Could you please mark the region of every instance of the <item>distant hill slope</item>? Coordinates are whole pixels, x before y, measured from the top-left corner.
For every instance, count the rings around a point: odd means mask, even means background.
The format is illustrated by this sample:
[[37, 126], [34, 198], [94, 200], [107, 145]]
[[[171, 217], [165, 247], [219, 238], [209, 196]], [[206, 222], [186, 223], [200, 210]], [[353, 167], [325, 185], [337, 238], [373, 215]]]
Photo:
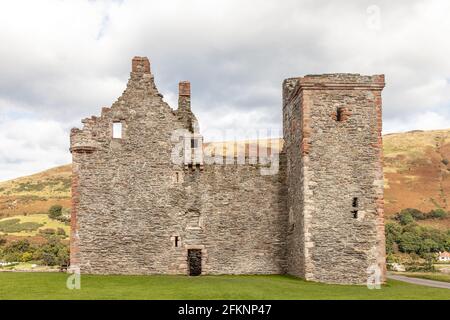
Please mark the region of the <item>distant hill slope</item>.
[[[450, 130], [439, 130], [437, 131], [416, 131], [387, 135], [383, 136], [384, 146], [385, 205], [386, 213], [390, 215], [404, 208], [415, 208], [425, 211], [438, 208], [449, 210], [450, 202]], [[450, 219], [440, 220], [429, 220], [422, 223], [443, 227], [450, 228]]]
[[[402, 209], [410, 207], [426, 211], [437, 208], [450, 209], [450, 128], [449, 130], [427, 131], [415, 131], [403, 133], [384, 135], [384, 158], [386, 215], [390, 216]], [[34, 213], [46, 212], [50, 206], [57, 203], [66, 207], [70, 207], [70, 194], [71, 166], [67, 165], [48, 170], [37, 174], [0, 183], [0, 217]], [[220, 147], [223, 153], [232, 152], [234, 143], [226, 142], [224, 148], [217, 142], [206, 144], [206, 146]], [[265, 141], [259, 144], [271, 146], [272, 152], [282, 148], [282, 140], [272, 139], [269, 144]], [[436, 221], [430, 219], [422, 223], [435, 224], [439, 227], [450, 227], [450, 219]], [[238, 149], [245, 150], [244, 142], [237, 142]], [[257, 141], [250, 141], [249, 145], [256, 145]]]
[[70, 189], [71, 185], [71, 165], [65, 165], [32, 175], [18, 178], [0, 183], [0, 218], [11, 216], [27, 214], [42, 213], [47, 212], [50, 207], [55, 204], [60, 204], [66, 208], [70, 207], [71, 193]]

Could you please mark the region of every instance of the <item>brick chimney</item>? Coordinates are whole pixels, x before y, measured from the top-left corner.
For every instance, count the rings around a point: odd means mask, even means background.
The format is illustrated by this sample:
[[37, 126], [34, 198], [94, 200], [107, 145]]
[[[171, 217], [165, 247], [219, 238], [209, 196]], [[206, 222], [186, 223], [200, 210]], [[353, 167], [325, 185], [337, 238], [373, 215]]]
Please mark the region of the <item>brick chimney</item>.
[[132, 60], [132, 72], [137, 73], [150, 73], [150, 63], [148, 58], [146, 57], [141, 57], [135, 56]]
[[179, 84], [179, 90], [178, 109], [181, 110], [190, 110], [191, 108], [191, 86], [189, 81], [181, 81]]

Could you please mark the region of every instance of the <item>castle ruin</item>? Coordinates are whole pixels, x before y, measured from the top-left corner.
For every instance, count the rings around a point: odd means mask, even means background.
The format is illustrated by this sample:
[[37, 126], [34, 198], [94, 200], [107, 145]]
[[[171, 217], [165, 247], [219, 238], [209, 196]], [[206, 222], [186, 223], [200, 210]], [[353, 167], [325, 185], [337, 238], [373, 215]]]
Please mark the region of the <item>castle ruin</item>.
[[[197, 120], [191, 109], [191, 90], [189, 81], [179, 82], [179, 106], [175, 111], [166, 103], [156, 87], [148, 58], [136, 57], [132, 60], [132, 72], [125, 91], [111, 107], [102, 109], [101, 116], [84, 119], [82, 129], [71, 129], [71, 146], [73, 167], [70, 258], [72, 269], [77, 268], [83, 273], [104, 274], [178, 274], [193, 275], [236, 274], [289, 274], [309, 280], [330, 283], [365, 284], [371, 272], [385, 278], [383, 198], [381, 93], [384, 86], [384, 75], [364, 76], [356, 74], [325, 74], [286, 79], [283, 83], [283, 148], [279, 154], [266, 153], [268, 158], [277, 160], [277, 171], [263, 173], [271, 164], [251, 156], [250, 147], [246, 145], [244, 155], [233, 154], [222, 161], [208, 161]], [[210, 154], [215, 159], [225, 156], [214, 149]]]

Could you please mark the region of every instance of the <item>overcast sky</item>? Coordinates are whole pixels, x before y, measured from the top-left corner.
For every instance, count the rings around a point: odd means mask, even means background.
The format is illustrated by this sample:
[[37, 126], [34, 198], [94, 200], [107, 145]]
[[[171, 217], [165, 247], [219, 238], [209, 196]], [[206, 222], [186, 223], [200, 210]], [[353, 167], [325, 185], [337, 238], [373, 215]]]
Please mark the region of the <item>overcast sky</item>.
[[70, 162], [69, 129], [80, 124], [82, 118], [99, 114], [102, 106], [110, 106], [123, 91], [130, 72], [131, 58], [136, 55], [148, 56], [159, 90], [172, 107], [176, 108], [178, 80], [190, 80], [192, 84], [192, 108], [197, 115], [206, 140], [218, 139], [225, 128], [237, 129], [229, 138], [251, 135], [258, 130], [271, 129], [276, 136], [281, 128], [281, 83], [284, 78], [315, 73], [346, 72], [368, 74], [386, 74], [387, 85], [383, 93], [384, 133], [421, 129], [450, 128], [450, 4], [448, 0], [436, 1], [305, 1], [296, 0], [270, 1], [231, 0], [179, 1], [81, 1], [31, 0], [2, 2], [0, 15], [0, 181], [28, 174]]

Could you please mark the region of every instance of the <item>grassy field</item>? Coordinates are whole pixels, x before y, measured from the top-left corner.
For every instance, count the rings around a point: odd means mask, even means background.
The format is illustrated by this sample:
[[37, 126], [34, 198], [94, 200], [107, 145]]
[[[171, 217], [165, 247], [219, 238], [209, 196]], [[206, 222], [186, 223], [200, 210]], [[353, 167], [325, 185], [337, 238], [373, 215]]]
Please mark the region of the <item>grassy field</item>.
[[420, 278], [425, 279], [439, 281], [446, 282], [450, 282], [450, 274], [438, 273], [431, 273], [433, 272], [425, 273], [415, 272], [413, 273], [399, 273], [397, 274], [404, 275], [410, 277]]
[[28, 273], [0, 272], [0, 299], [446, 299], [450, 299], [450, 290], [440, 289], [413, 285], [396, 281], [390, 281], [379, 290], [370, 290], [363, 286], [329, 285], [309, 282], [286, 276], [205, 276], [197, 277], [175, 276], [103, 276], [81, 275], [81, 288], [72, 290], [66, 289], [66, 281], [69, 275], [62, 273]]
[[11, 218], [0, 219], [0, 223], [10, 220], [15, 219], [20, 219], [19, 223], [33, 223], [41, 225], [33, 230], [24, 230], [19, 232], [15, 232], [5, 233], [0, 231], [0, 235], [5, 234], [16, 236], [34, 236], [39, 234], [39, 230], [44, 229], [53, 229], [55, 230], [59, 228], [63, 229], [67, 235], [70, 233], [70, 226], [56, 220], [50, 219], [47, 214], [31, 214], [33, 215], [11, 217]]

